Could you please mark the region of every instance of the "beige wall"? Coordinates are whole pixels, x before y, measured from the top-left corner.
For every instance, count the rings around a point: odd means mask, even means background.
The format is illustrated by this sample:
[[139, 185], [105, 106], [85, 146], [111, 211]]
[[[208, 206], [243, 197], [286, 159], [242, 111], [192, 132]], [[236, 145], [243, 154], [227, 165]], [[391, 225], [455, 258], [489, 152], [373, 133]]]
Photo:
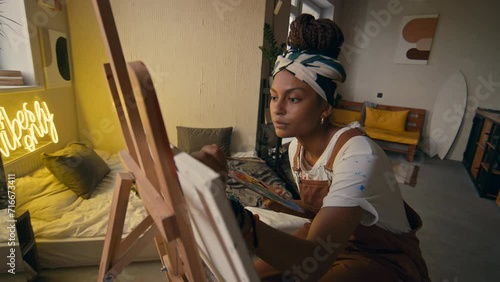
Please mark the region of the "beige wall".
[[[358, 101], [371, 101], [384, 104], [423, 108], [428, 111], [424, 132], [426, 139], [430, 136], [429, 127], [431, 114], [441, 114], [432, 112], [434, 101], [442, 86], [453, 72], [460, 70], [464, 73], [468, 89], [468, 103], [464, 120], [457, 138], [446, 158], [461, 161], [471, 127], [474, 111], [477, 106], [488, 108], [500, 109], [500, 57], [497, 52], [500, 48], [500, 36], [497, 30], [500, 22], [497, 12], [500, 8], [500, 2], [492, 0], [468, 1], [437, 0], [433, 1], [385, 0], [381, 1], [351, 0], [345, 1], [342, 13], [342, 28], [346, 36], [346, 43], [351, 45], [347, 54], [345, 46], [339, 57], [346, 67], [347, 81], [340, 89], [341, 94], [347, 99]], [[396, 35], [403, 15], [435, 14], [439, 14], [438, 24], [432, 47], [428, 65], [406, 65], [392, 63], [397, 41]], [[388, 2], [400, 3], [402, 11], [392, 15], [387, 24], [379, 24], [380, 30], [373, 29], [372, 33], [363, 40], [362, 30], [375, 22], [372, 12], [378, 13], [387, 9]], [[377, 92], [384, 92], [383, 99], [375, 98]], [[481, 83], [482, 80], [495, 82], [488, 86]], [[454, 111], [454, 105], [450, 105], [450, 111]]]
[[67, 9], [68, 11], [68, 20], [71, 36], [73, 59], [73, 64], [75, 76], [74, 83], [76, 106], [76, 113], [78, 117], [79, 124], [78, 133], [81, 140], [91, 142], [95, 148], [115, 152], [124, 148], [124, 144], [118, 120], [115, 113], [111, 98], [108, 85], [106, 81], [103, 69], [103, 63], [108, 62], [107, 55], [104, 48], [100, 34], [99, 28], [95, 19], [92, 3], [90, 0], [83, 1], [68, 1]]
[[[126, 60], [143, 60], [152, 74], [170, 141], [176, 145], [176, 126], [207, 127], [234, 126], [232, 151], [254, 150], [255, 142], [262, 57], [258, 46], [262, 44], [262, 30], [264, 21], [265, 1], [170, 1], [152, 0], [146, 1], [118, 0], [111, 1]], [[83, 132], [95, 132], [94, 145], [113, 152], [123, 148], [123, 143], [102, 70], [102, 63], [107, 61], [90, 0], [68, 2], [68, 17], [72, 36], [75, 76], [75, 88], [81, 139], [89, 139]]]
[[43, 9], [37, 5], [36, 1], [26, 1], [27, 19], [31, 36], [35, 70], [38, 77], [39, 86], [25, 90], [0, 90], [0, 106], [4, 107], [8, 115], [11, 116], [21, 108], [24, 102], [28, 102], [28, 109], [33, 110], [33, 101], [46, 102], [50, 110], [54, 115], [54, 122], [58, 132], [59, 142], [37, 150], [11, 162], [5, 167], [7, 173], [14, 173], [20, 176], [29, 172], [41, 165], [40, 154], [43, 152], [52, 152], [63, 147], [70, 142], [74, 141], [78, 141], [78, 124], [75, 112], [75, 102], [72, 87], [46, 89], [44, 85], [44, 78], [40, 45], [38, 36], [37, 27], [41, 27], [58, 31], [65, 33], [69, 36], [65, 10], [58, 13], [54, 13], [48, 10]]

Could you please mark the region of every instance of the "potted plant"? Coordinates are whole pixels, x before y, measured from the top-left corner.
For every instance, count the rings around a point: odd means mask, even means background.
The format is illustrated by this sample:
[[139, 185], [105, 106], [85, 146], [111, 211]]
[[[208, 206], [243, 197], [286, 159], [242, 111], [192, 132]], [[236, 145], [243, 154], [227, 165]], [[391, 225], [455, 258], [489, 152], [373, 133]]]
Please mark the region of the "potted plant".
[[264, 28], [264, 39], [268, 46], [259, 46], [259, 48], [268, 61], [269, 63], [269, 75], [271, 76], [272, 71], [276, 60], [278, 56], [286, 50], [286, 43], [278, 44], [275, 38], [274, 31], [272, 27], [269, 24], [265, 23]]
[[[0, 52], [4, 52], [3, 46], [4, 42], [8, 42], [8, 33], [6, 32], [6, 28], [13, 30], [11, 24], [21, 25], [18, 22], [8, 17], [3, 14], [5, 8], [1, 5], [6, 3], [4, 2], [6, 1], [0, 0], [0, 48]], [[20, 71], [16, 70], [4, 70], [0, 69], [0, 86], [8, 86], [25, 85]]]
[[[0, 38], [2, 38], [6, 39], [7, 37], [7, 35], [5, 31], [4, 30], [6, 27], [11, 28], [9, 25], [9, 23], [13, 23], [19, 25], [20, 25], [19, 23], [3, 15], [3, 10], [0, 6]], [[0, 0], [0, 4], [1, 5], [5, 3], [4, 1]], [[2, 50], [1, 43], [0, 45], [0, 50]]]

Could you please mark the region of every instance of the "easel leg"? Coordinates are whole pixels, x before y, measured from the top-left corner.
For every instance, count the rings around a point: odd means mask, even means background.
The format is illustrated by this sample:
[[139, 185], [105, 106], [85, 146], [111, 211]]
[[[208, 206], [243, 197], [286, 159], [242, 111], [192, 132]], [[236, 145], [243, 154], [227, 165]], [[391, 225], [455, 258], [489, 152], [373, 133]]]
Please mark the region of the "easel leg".
[[98, 281], [112, 281], [120, 273], [108, 273], [112, 263], [119, 251], [120, 242], [126, 214], [130, 191], [133, 183], [133, 178], [128, 174], [124, 173], [120, 173], [116, 175], [114, 196], [111, 205], [110, 216], [107, 231], [107, 235], [105, 239], [102, 257], [99, 270]]
[[180, 278], [185, 276], [184, 270], [180, 260], [179, 259], [175, 241], [166, 242], [160, 234], [155, 237], [155, 241], [157, 248], [162, 264], [164, 268], [163, 271], [170, 271], [165, 273], [169, 280], [173, 282], [181, 281], [185, 281]]
[[[141, 237], [136, 240], [124, 253], [122, 257], [117, 257], [113, 260], [112, 265], [108, 272], [110, 274], [114, 277], [116, 277], [115, 273], [121, 273], [130, 263], [137, 254], [144, 249], [147, 244], [151, 243], [154, 237], [158, 232], [157, 228], [153, 224], [148, 230], [143, 233]], [[121, 246], [126, 247], [123, 243]]]

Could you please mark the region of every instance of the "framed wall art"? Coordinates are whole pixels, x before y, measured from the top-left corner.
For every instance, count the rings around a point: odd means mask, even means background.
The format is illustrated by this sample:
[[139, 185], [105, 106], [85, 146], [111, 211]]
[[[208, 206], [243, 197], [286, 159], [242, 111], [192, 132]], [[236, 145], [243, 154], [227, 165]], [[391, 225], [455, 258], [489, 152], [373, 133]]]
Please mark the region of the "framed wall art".
[[430, 15], [423, 15], [403, 16], [402, 23], [398, 33], [398, 40], [394, 60], [395, 63], [406, 64], [419, 64], [424, 65], [428, 62], [438, 20], [438, 14], [432, 14]]

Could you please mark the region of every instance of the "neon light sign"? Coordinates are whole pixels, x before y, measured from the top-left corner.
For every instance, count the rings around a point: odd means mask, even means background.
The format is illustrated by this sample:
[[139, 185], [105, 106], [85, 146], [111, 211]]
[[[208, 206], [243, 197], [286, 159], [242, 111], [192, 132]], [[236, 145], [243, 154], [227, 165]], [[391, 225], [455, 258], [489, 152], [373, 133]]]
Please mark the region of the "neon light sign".
[[22, 110], [17, 111], [14, 118], [11, 119], [7, 114], [4, 107], [0, 107], [0, 151], [3, 156], [9, 157], [11, 152], [16, 150], [21, 147], [26, 149], [31, 152], [35, 150], [39, 139], [49, 134], [53, 143], [58, 143], [58, 134], [53, 120], [54, 118], [54, 114], [50, 112], [46, 103], [35, 101], [33, 111], [27, 108], [28, 103], [23, 103]]

